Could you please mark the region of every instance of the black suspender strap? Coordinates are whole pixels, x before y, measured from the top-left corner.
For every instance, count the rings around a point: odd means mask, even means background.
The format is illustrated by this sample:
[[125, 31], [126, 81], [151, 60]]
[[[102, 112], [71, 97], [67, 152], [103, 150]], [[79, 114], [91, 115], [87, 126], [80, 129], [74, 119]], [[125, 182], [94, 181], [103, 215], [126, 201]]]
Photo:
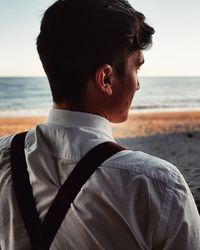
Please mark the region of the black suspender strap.
[[48, 211], [43, 223], [44, 235], [45, 242], [47, 247], [49, 247], [51, 243], [52, 239], [55, 235], [71, 204], [80, 190], [81, 188], [94, 172], [103, 162], [114, 154], [124, 149], [120, 146], [114, 143], [110, 142], [105, 142], [95, 147], [80, 160], [73, 171], [67, 179], [61, 188]]
[[24, 143], [26, 132], [24, 132], [14, 136], [11, 145], [11, 164], [13, 183], [19, 208], [32, 245], [32, 249], [49, 249], [52, 242], [71, 204], [82, 187], [94, 172], [103, 162], [116, 153], [124, 149], [126, 149], [115, 143], [111, 142], [105, 142], [96, 146], [85, 155], [78, 163], [57, 194], [50, 207], [44, 219], [43, 223], [41, 223], [36, 208], [31, 185], [29, 179], [24, 151]]
[[20, 211], [26, 227], [32, 245], [36, 245], [37, 243], [41, 241], [41, 233], [40, 231], [41, 225], [36, 208], [31, 186], [29, 180], [29, 175], [27, 169], [25, 157], [24, 152], [24, 140], [26, 135], [26, 131], [15, 136], [12, 141], [11, 148], [11, 167], [13, 183], [17, 201], [19, 206]]

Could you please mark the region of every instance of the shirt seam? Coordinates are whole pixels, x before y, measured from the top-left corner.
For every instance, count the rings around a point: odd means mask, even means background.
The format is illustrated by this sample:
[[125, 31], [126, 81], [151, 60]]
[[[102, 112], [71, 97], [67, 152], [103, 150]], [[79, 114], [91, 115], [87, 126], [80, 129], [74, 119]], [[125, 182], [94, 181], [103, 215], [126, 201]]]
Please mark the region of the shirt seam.
[[[98, 168], [111, 169], [119, 170], [120, 171], [127, 172], [129, 173], [142, 175], [147, 177], [153, 180], [156, 180], [161, 182], [162, 183], [167, 184], [174, 183], [173, 187], [176, 184], [182, 185], [182, 183], [181, 182], [177, 182], [172, 176], [171, 174], [170, 176], [172, 180], [173, 178], [173, 182], [168, 178], [163, 179], [163, 178], [158, 176], [154, 177], [152, 176], [146, 172], [142, 172], [136, 169], [138, 169], [138, 168], [133, 170], [121, 168], [115, 167], [108, 165], [107, 166], [103, 164], [98, 167]], [[129, 166], [131, 165], [126, 165], [126, 167]]]

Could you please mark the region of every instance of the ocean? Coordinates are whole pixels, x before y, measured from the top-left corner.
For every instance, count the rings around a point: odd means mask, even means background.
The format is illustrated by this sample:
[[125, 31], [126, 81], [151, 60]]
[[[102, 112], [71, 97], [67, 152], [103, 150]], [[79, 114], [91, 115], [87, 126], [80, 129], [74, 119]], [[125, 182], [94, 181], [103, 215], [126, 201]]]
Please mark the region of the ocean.
[[[140, 90], [135, 95], [131, 108], [135, 110], [153, 110], [180, 109], [200, 109], [200, 77], [140, 77]], [[48, 81], [46, 77], [0, 77], [0, 117], [13, 116], [30, 116], [47, 115], [52, 105], [52, 101]]]

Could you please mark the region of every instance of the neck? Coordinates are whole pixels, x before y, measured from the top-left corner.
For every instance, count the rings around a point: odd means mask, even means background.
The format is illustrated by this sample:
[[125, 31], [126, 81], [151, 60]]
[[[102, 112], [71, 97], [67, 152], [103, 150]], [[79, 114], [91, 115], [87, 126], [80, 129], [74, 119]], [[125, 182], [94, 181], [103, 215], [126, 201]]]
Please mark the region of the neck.
[[94, 105], [86, 105], [86, 102], [85, 105], [71, 104], [70, 103], [65, 101], [66, 102], [58, 103], [53, 103], [53, 108], [56, 109], [66, 110], [70, 111], [74, 111], [88, 113], [94, 114], [105, 118], [108, 120], [109, 120], [109, 117], [106, 111], [105, 113], [104, 111], [99, 109], [95, 109]]

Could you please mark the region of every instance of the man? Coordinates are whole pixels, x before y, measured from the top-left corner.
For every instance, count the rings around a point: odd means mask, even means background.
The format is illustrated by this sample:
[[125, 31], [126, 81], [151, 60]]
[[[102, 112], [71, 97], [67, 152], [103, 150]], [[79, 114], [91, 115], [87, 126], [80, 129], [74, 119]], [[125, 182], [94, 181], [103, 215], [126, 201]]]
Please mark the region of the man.
[[[139, 88], [137, 73], [144, 61], [142, 50], [151, 45], [151, 39], [154, 32], [153, 28], [146, 24], [144, 15], [134, 10], [126, 0], [59, 0], [46, 10], [42, 21], [40, 33], [37, 40], [37, 48], [52, 91], [53, 101], [53, 108], [50, 112], [46, 123], [38, 126], [27, 134], [25, 142], [26, 161], [39, 217], [43, 220], [56, 194], [79, 160], [90, 150], [95, 146], [106, 141], [114, 141], [111, 132], [109, 122], [124, 122], [127, 118], [129, 108], [135, 93]], [[114, 155], [102, 164], [89, 179], [82, 188], [73, 202], [58, 231], [53, 241], [50, 249], [90, 250], [103, 249], [123, 250], [136, 249], [180, 249], [195, 250], [200, 249], [200, 219], [191, 193], [184, 179], [176, 167], [167, 162], [144, 153], [125, 150]], [[13, 135], [0, 140], [0, 169], [1, 173], [0, 186], [0, 250], [30, 249], [30, 241], [19, 212], [11, 179], [10, 162], [10, 147]]]

